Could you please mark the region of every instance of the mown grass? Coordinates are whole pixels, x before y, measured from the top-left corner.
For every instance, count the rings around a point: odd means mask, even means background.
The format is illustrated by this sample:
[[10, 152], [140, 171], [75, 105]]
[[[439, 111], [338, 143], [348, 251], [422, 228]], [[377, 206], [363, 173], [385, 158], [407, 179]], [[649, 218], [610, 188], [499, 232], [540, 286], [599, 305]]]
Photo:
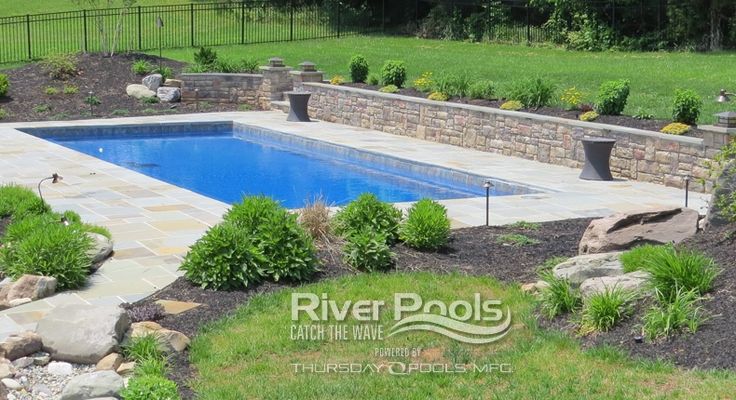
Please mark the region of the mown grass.
[[[217, 47], [218, 54], [232, 58], [251, 57], [265, 63], [269, 57], [278, 56], [284, 58], [288, 65], [294, 66], [305, 60], [316, 62], [319, 69], [325, 71], [328, 78], [336, 73], [348, 77], [348, 63], [352, 55], [360, 53], [368, 59], [372, 73], [377, 73], [386, 59], [405, 60], [408, 71], [407, 85], [425, 71], [433, 71], [435, 76], [445, 73], [465, 73], [474, 79], [487, 79], [498, 83], [501, 93], [504, 85], [515, 79], [546, 75], [558, 85], [557, 101], [562, 90], [574, 86], [584, 93], [584, 101], [593, 102], [599, 85], [604, 81], [625, 78], [631, 80], [631, 94], [624, 114], [633, 115], [641, 108], [659, 119], [670, 119], [675, 89], [682, 88], [694, 89], [704, 100], [700, 123], [714, 122], [713, 113], [736, 109], [733, 104], [721, 104], [714, 101], [720, 87], [736, 91], [736, 74], [732, 73], [736, 61], [736, 53], [665, 53], [605, 52], [595, 53], [568, 51], [563, 49], [480, 43], [471, 43], [398, 37], [362, 36], [310, 41]], [[164, 56], [191, 62], [193, 50], [189, 48], [164, 50]]]
[[[90, 7], [81, 7], [73, 0], [32, 0], [24, 2], [4, 1], [0, 10], [0, 17], [41, 13], [50, 13], [57, 12], [74, 11]], [[189, 3], [197, 3], [197, 0], [137, 0], [136, 6], [174, 5]], [[119, 4], [122, 2], [116, 2]]]
[[[534, 301], [515, 287], [504, 287], [488, 277], [439, 276], [427, 273], [411, 274], [366, 274], [299, 287], [293, 291], [329, 294], [330, 299], [342, 301], [364, 299], [385, 300], [390, 310], [394, 292], [417, 292], [425, 299], [455, 300], [472, 298], [472, 293], [479, 292], [485, 298], [498, 298], [511, 308], [514, 320], [511, 331], [502, 341], [487, 345], [462, 345], [433, 333], [400, 334], [380, 342], [362, 341], [294, 341], [290, 339], [290, 291], [284, 291], [255, 297], [232, 317], [211, 325], [193, 341], [190, 358], [200, 375], [192, 382], [201, 399], [221, 400], [250, 398], [269, 399], [295, 398], [306, 399], [342, 398], [359, 399], [418, 399], [435, 398], [458, 399], [523, 399], [538, 398], [571, 399], [723, 399], [730, 398], [736, 389], [735, 375], [727, 372], [683, 371], [665, 363], [632, 361], [613, 348], [605, 347], [583, 352], [575, 341], [562, 334], [538, 330], [530, 316]], [[441, 363], [509, 363], [513, 373], [417, 374], [397, 376], [384, 373], [348, 374], [315, 374], [294, 372], [292, 363], [363, 362], [414, 361]], [[373, 350], [378, 347], [422, 348], [422, 355], [418, 359], [376, 357]], [[391, 313], [381, 313], [383, 323], [390, 323]]]

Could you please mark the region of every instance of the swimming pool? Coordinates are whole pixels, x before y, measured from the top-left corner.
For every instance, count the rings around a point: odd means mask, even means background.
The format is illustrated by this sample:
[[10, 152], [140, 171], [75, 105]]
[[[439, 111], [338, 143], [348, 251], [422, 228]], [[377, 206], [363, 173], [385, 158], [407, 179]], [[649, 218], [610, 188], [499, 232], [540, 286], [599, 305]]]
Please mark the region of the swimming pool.
[[[482, 184], [485, 178], [464, 173], [291, 135], [248, 126], [224, 122], [206, 124], [121, 126], [29, 129], [25, 131], [64, 146], [227, 203], [238, 202], [244, 195], [263, 194], [273, 197], [289, 208], [301, 207], [307, 199], [321, 196], [328, 204], [343, 205], [365, 192], [373, 192], [383, 201], [394, 202], [415, 201], [425, 196], [439, 200], [485, 196]], [[496, 181], [492, 192], [494, 196], [531, 193], [529, 188]]]

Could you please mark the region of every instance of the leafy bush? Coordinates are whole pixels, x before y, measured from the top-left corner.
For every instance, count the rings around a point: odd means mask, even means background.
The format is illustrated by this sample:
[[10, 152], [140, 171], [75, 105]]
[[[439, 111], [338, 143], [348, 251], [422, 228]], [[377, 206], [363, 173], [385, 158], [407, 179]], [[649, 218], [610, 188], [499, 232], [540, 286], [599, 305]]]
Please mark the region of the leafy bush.
[[341, 85], [345, 83], [345, 78], [340, 75], [334, 75], [330, 80], [330, 84], [335, 85]]
[[381, 72], [381, 77], [383, 85], [393, 85], [399, 88], [402, 87], [406, 79], [406, 67], [404, 61], [388, 60], [383, 66]]
[[361, 55], [354, 55], [351, 59], [349, 65], [350, 76], [352, 81], [358, 83], [364, 83], [368, 77], [369, 71], [369, 66], [367, 60]]
[[423, 72], [419, 77], [412, 82], [412, 86], [418, 90], [422, 92], [429, 92], [434, 87], [433, 72]]
[[207, 66], [198, 64], [194, 64], [186, 67], [185, 71], [189, 73], [206, 73], [211, 71], [211, 69]]
[[79, 92], [79, 88], [77, 86], [73, 85], [65, 85], [63, 88], [63, 94], [67, 95], [71, 95], [76, 94]]
[[123, 400], [180, 400], [178, 388], [175, 382], [169, 380], [164, 377], [155, 375], [144, 375], [134, 377], [129, 381], [127, 387], [121, 391], [121, 396]]
[[235, 224], [244, 236], [250, 238], [255, 246], [266, 258], [258, 261], [259, 268], [267, 276], [277, 281], [283, 278], [299, 281], [309, 278], [315, 271], [316, 260], [314, 243], [311, 237], [297, 221], [298, 216], [289, 212], [275, 201], [265, 196], [253, 196], [244, 198], [242, 202], [233, 206], [224, 217], [225, 221]]
[[137, 75], [141, 75], [141, 76], [149, 74], [153, 67], [152, 66], [148, 61], [144, 60], [137, 60], [132, 64], [131, 69], [132, 72]]
[[[91, 106], [96, 106], [101, 104], [101, 100], [96, 96], [92, 95], [90, 95], [86, 97], [85, 96], [84, 103]], [[155, 103], [158, 103], [158, 98], [156, 97], [152, 97], [148, 98], [144, 98], [147, 99], [152, 99], [150, 98], [156, 99]]]
[[468, 35], [470, 40], [474, 42], [478, 42], [482, 41], [487, 28], [488, 13], [484, 12], [478, 12], [472, 14], [466, 18], [465, 23], [467, 30]]
[[194, 53], [194, 60], [196, 64], [204, 66], [212, 66], [216, 62], [218, 57], [216, 51], [210, 48], [200, 47], [200, 49]]
[[41, 62], [42, 66], [48, 73], [51, 78], [56, 79], [65, 79], [78, 75], [78, 61], [75, 54], [56, 54], [47, 57], [46, 59]]
[[624, 272], [628, 273], [641, 270], [645, 267], [647, 259], [651, 258], [653, 254], [660, 252], [668, 252], [672, 250], [670, 246], [644, 244], [633, 248], [625, 252], [620, 255], [620, 260], [622, 263]]
[[0, 268], [9, 276], [16, 279], [25, 274], [41, 275], [54, 277], [58, 280], [57, 289], [62, 290], [79, 288], [84, 284], [91, 264], [91, 259], [87, 253], [92, 247], [92, 241], [78, 225], [65, 226], [49, 215], [28, 216], [15, 222], [8, 227], [5, 241], [6, 245], [0, 249]]
[[369, 85], [376, 86], [380, 84], [380, 80], [379, 76], [374, 74], [370, 74], [367, 82]]
[[623, 111], [626, 105], [630, 91], [630, 80], [620, 79], [622, 80], [609, 81], [604, 83], [600, 86], [595, 107], [598, 113], [605, 115], [620, 115]]
[[421, 38], [434, 39], [444, 38], [445, 34], [445, 30], [448, 25], [450, 25], [450, 14], [443, 4], [439, 4], [431, 9], [426, 17], [422, 21], [417, 32], [417, 36]]
[[409, 246], [421, 250], [436, 250], [446, 245], [450, 234], [450, 221], [448, 217], [446, 208], [442, 205], [431, 199], [424, 198], [415, 203], [408, 211], [407, 218], [400, 228], [400, 239]]
[[570, 87], [563, 92], [560, 99], [564, 106], [568, 110], [573, 110], [578, 108], [582, 101], [583, 93], [575, 87]]
[[400, 220], [401, 222], [402, 212], [391, 204], [382, 202], [372, 193], [364, 193], [339, 211], [335, 216], [333, 220], [336, 233], [347, 237], [364, 230], [370, 230], [385, 236], [387, 242], [392, 243], [398, 239]]
[[470, 85], [470, 78], [465, 74], [444, 74], [437, 79], [434, 85], [434, 91], [442, 93], [452, 97], [466, 97], [468, 93]]
[[315, 241], [325, 241], [331, 234], [331, 227], [330, 222], [329, 209], [322, 197], [316, 197], [311, 201], [307, 201], [304, 207], [300, 210], [299, 217], [299, 222]]
[[633, 116], [633, 118], [641, 120], [650, 120], [654, 118], [654, 115], [650, 113], [645, 111], [643, 108], [639, 107]]
[[33, 111], [40, 114], [48, 112], [51, 110], [51, 106], [47, 104], [38, 104], [33, 107]]
[[689, 125], [675, 122], [676, 123], [671, 123], [662, 128], [660, 132], [675, 135], [683, 135], [689, 132], [691, 128]]
[[520, 247], [537, 244], [539, 243], [539, 241], [522, 234], [503, 234], [497, 238], [496, 242], [500, 244], [513, 246], [516, 247]]
[[495, 97], [495, 92], [496, 88], [494, 82], [487, 80], [481, 80], [471, 84], [468, 89], [468, 96], [472, 99], [480, 99], [493, 100]]
[[597, 331], [606, 332], [633, 313], [633, 303], [635, 296], [632, 292], [624, 290], [620, 288], [615, 287], [611, 289], [607, 288], [604, 292], [596, 293], [590, 296], [585, 300], [582, 312], [581, 326], [580, 328], [583, 335]]
[[10, 85], [8, 77], [6, 74], [0, 74], [0, 97], [2, 97], [6, 96], [9, 90]]
[[44, 202], [30, 189], [18, 185], [11, 184], [0, 186], [0, 217], [10, 217], [14, 219], [20, 219], [30, 215], [39, 215], [50, 211], [50, 207]]
[[143, 104], [156, 104], [160, 103], [160, 99], [158, 97], [152, 96], [150, 97], [142, 97], [139, 101]]
[[146, 334], [144, 335], [130, 338], [123, 346], [123, 354], [126, 358], [134, 361], [138, 363], [148, 360], [162, 360], [167, 357], [162, 349], [162, 344], [159, 338], [154, 334]]
[[537, 78], [517, 80], [512, 82], [507, 89], [506, 98], [519, 101], [527, 108], [538, 108], [548, 105], [554, 95], [556, 88], [554, 84], [548, 80], [538, 77]]
[[445, 101], [449, 100], [449, 97], [445, 94], [441, 92], [431, 92], [427, 98], [430, 100], [439, 101]]
[[239, 62], [239, 72], [242, 73], [250, 73], [257, 72], [259, 68], [259, 63], [257, 60], [253, 59], [241, 59]]
[[593, 111], [589, 111], [580, 115], [579, 118], [582, 121], [590, 122], [595, 120], [598, 119], [599, 115], [597, 112]]
[[247, 232], [232, 223], [227, 222], [215, 226], [208, 230], [203, 237], [196, 242], [186, 256], [180, 268], [184, 271], [187, 279], [201, 287], [222, 290], [237, 289], [246, 287], [261, 280], [264, 274], [263, 268], [266, 263], [264, 254], [252, 241]]
[[47, 87], [44, 89], [44, 93], [47, 95], [51, 96], [55, 95], [59, 93], [59, 91], [57, 88], [51, 87]]
[[549, 284], [540, 291], [541, 312], [550, 319], [567, 312], [571, 312], [576, 310], [582, 305], [582, 298], [578, 290], [572, 288], [568, 280], [555, 277], [551, 272], [545, 272], [540, 275], [543, 281]]
[[681, 288], [678, 288], [673, 297], [664, 296], [660, 291], [655, 292], [658, 301], [657, 304], [648, 310], [643, 317], [643, 331], [646, 337], [651, 340], [668, 337], [683, 330], [687, 330], [691, 333], [695, 333], [705, 320], [702, 308], [698, 305], [700, 298], [697, 292], [692, 290], [688, 291]]
[[160, 67], [156, 67], [150, 72], [153, 73], [161, 74], [164, 80], [169, 79], [174, 77], [174, 73], [172, 68], [167, 66], [158, 66]]
[[0, 120], [2, 120], [8, 117], [9, 115], [9, 113], [5, 110], [1, 108], [0, 109]]
[[514, 100], [510, 100], [512, 101], [507, 101], [503, 103], [500, 107], [500, 109], [505, 110], [517, 111], [522, 109], [524, 106], [520, 101]]
[[399, 88], [397, 86], [393, 85], [386, 85], [386, 86], [379, 88], [379, 92], [386, 93], [397, 93], [399, 92]]
[[168, 367], [166, 359], [160, 358], [151, 358], [136, 363], [134, 370], [134, 375], [139, 376], [144, 376], [148, 375], [157, 376], [165, 376]]
[[676, 93], [673, 108], [673, 121], [690, 125], [695, 125], [699, 117], [701, 108], [703, 104], [702, 98], [693, 90], [676, 90]]
[[707, 257], [701, 253], [686, 249], [678, 249], [673, 246], [667, 246], [665, 251], [656, 251], [648, 253], [642, 260], [643, 264], [642, 270], [651, 273], [650, 282], [661, 294], [666, 299], [674, 299], [679, 290], [692, 291], [701, 296], [711, 290], [713, 281], [721, 273], [713, 259]]
[[389, 269], [393, 266], [393, 255], [387, 243], [387, 237], [382, 233], [368, 229], [364, 229], [360, 231], [351, 233], [347, 238], [346, 243], [343, 248], [343, 259], [346, 264], [361, 271], [373, 272], [374, 271], [381, 271]]

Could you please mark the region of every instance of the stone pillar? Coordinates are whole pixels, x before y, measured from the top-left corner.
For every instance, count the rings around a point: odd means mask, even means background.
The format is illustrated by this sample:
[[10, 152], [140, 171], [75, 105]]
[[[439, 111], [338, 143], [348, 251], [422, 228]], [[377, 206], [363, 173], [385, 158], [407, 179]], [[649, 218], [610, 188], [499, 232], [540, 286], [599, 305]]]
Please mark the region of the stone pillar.
[[[284, 99], [284, 92], [292, 90], [293, 84], [289, 73], [293, 68], [284, 65], [283, 60], [279, 58], [273, 58], [269, 59], [269, 65], [260, 67], [263, 78], [260, 90], [262, 98], [267, 101], [279, 101]], [[263, 108], [270, 109], [270, 104], [262, 104]]]
[[308, 82], [315, 82], [319, 83], [324, 81], [324, 72], [316, 70], [316, 66], [313, 62], [306, 61], [299, 64], [301, 70], [291, 71], [289, 73], [293, 82], [293, 86], [295, 91], [299, 91], [304, 90], [303, 83]]

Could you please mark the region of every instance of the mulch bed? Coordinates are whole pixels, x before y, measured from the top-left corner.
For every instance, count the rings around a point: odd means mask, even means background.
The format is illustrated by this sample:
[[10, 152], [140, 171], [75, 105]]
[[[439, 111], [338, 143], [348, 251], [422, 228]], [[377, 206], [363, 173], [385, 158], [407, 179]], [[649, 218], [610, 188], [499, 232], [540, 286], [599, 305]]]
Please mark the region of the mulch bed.
[[[637, 119], [630, 116], [621, 115], [617, 116], [607, 115], [601, 115], [593, 122], [658, 132], [672, 121], [650, 119], [650, 120]], [[584, 112], [574, 110], [570, 111], [553, 107], [542, 107], [534, 109], [522, 109], [521, 111], [537, 114], [557, 117], [574, 120], [579, 120], [579, 116]], [[499, 108], [506, 100], [488, 100], [453, 97], [448, 100], [449, 102], [494, 108]], [[420, 91], [414, 88], [401, 88], [398, 93], [402, 95], [426, 99], [428, 94]], [[370, 90], [378, 90], [380, 86], [357, 83], [346, 83], [345, 86], [360, 88]], [[694, 128], [684, 136], [701, 137], [703, 132]]]
[[[469, 275], [490, 275], [504, 282], [523, 282], [536, 281], [536, 267], [552, 256], [572, 256], [576, 254], [579, 240], [591, 219], [577, 219], [543, 223], [539, 230], [526, 230], [510, 227], [476, 227], [453, 230], [449, 245], [439, 253], [420, 252], [398, 244], [394, 249], [396, 256], [396, 272], [428, 271], [442, 273], [458, 272]], [[161, 299], [202, 303], [199, 307], [178, 315], [167, 316], [157, 322], [167, 328], [179, 331], [191, 337], [195, 335], [204, 324], [221, 319], [245, 303], [255, 294], [266, 293], [295, 286], [287, 283], [265, 283], [247, 290], [229, 292], [205, 290], [191, 284], [185, 278], [180, 278], [172, 284], [136, 304], [148, 304]], [[320, 273], [315, 277], [315, 281], [356, 273], [342, 264], [336, 244], [320, 250], [320, 258], [323, 263]], [[187, 351], [173, 358], [170, 378], [179, 384], [183, 399], [196, 398], [194, 393], [186, 384], [195, 372], [189, 364]], [[496, 243], [500, 234], [519, 233], [538, 240], [539, 244], [517, 247]]]
[[[131, 72], [131, 66], [134, 61], [141, 59], [149, 61], [153, 65], [158, 65], [160, 58], [148, 55], [131, 53], [106, 57], [99, 54], [84, 54], [78, 56], [79, 75], [65, 80], [52, 79], [40, 63], [33, 63], [14, 69], [3, 70], [2, 73], [8, 75], [10, 82], [10, 90], [8, 96], [0, 99], [0, 107], [10, 114], [0, 122], [15, 122], [101, 118], [204, 112], [233, 111], [238, 109], [238, 104], [213, 104], [201, 103], [198, 111], [194, 104], [174, 103], [147, 104], [126, 94], [127, 85], [135, 83], [140, 85], [142, 77]], [[161, 65], [171, 67], [176, 76], [186, 64], [168, 59], [161, 59]], [[94, 112], [90, 115], [90, 108], [84, 101], [91, 91], [102, 103], [94, 108]], [[80, 91], [76, 94], [62, 94], [64, 85], [75, 85]], [[54, 95], [47, 95], [45, 91], [48, 86], [58, 89], [59, 93]], [[49, 106], [49, 111], [35, 111], [40, 106]]]

